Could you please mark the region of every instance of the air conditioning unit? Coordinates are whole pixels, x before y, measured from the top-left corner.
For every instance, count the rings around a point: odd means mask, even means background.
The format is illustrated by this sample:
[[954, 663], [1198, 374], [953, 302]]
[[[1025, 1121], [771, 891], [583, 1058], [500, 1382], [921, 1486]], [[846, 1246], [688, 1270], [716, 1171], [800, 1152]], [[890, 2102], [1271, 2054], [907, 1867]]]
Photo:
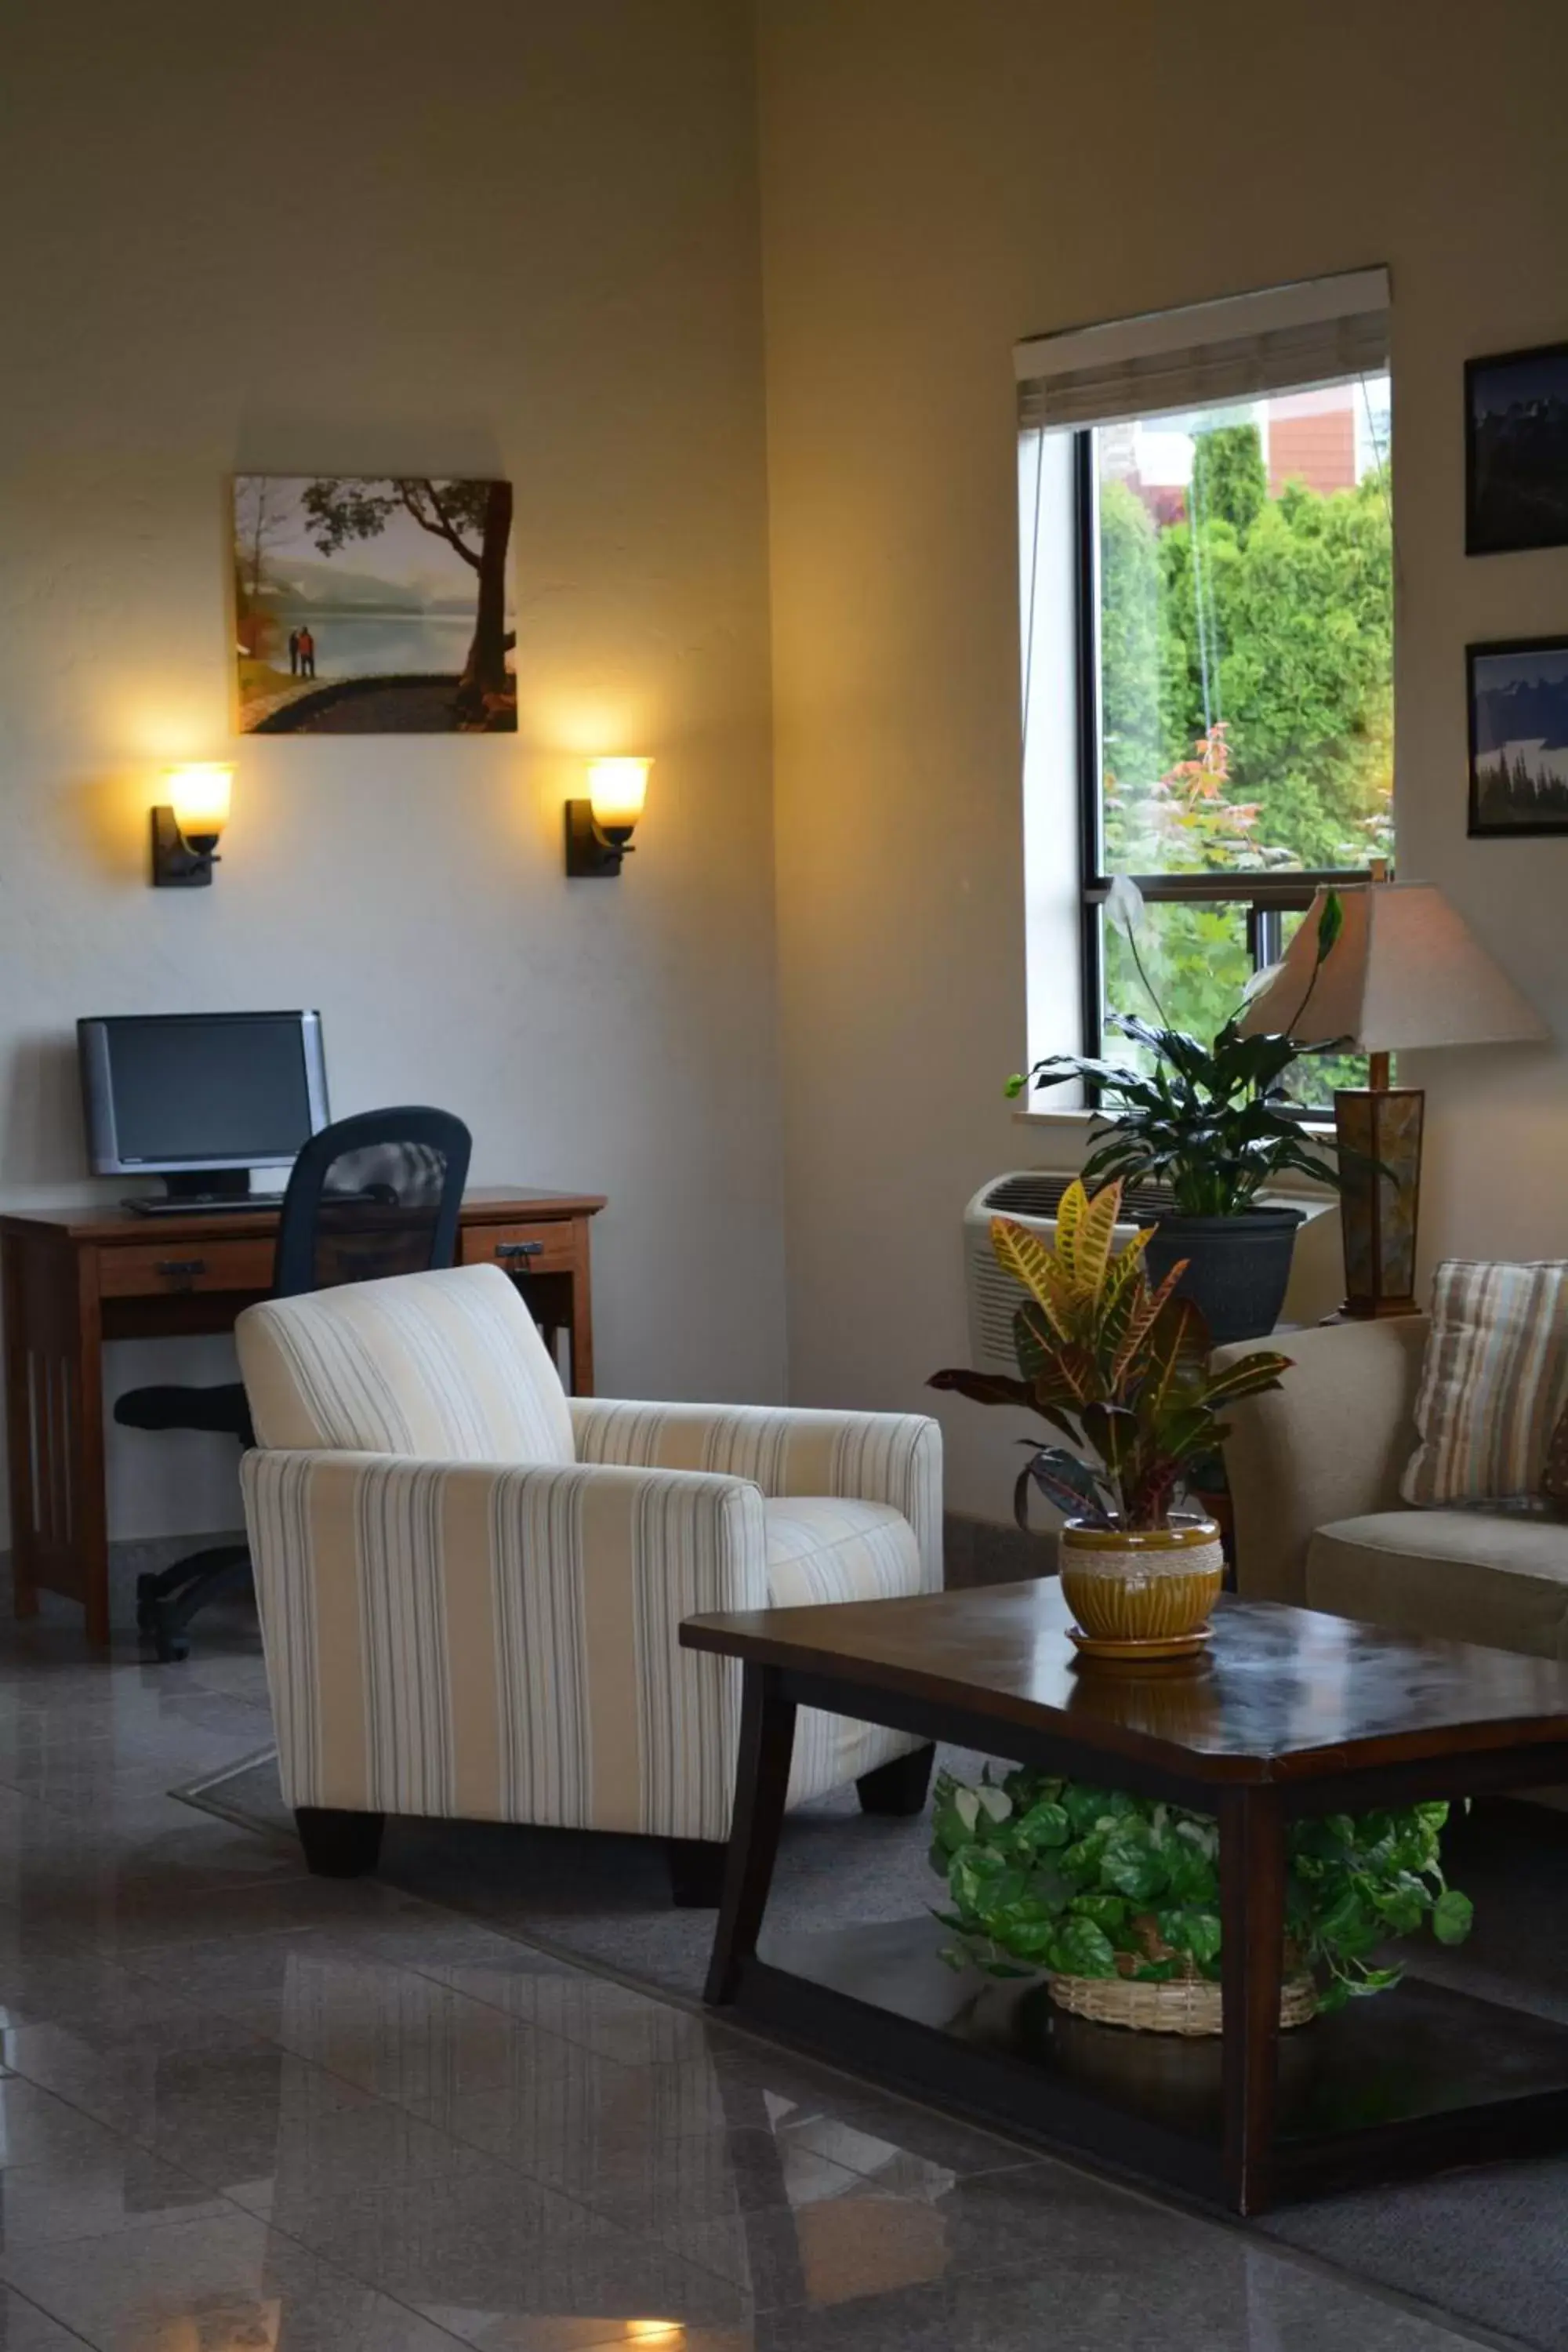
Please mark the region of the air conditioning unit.
[[[1017, 1366], [1013, 1337], [1013, 1318], [1027, 1294], [997, 1263], [990, 1243], [991, 1220], [1001, 1214], [1039, 1234], [1048, 1243], [1054, 1243], [1058, 1207], [1072, 1178], [1037, 1171], [1015, 1171], [991, 1179], [971, 1200], [963, 1215], [971, 1367], [978, 1370], [1016, 1376]], [[1124, 1244], [1140, 1224], [1148, 1225], [1173, 1206], [1166, 1189], [1152, 1185], [1130, 1188], [1123, 1197], [1129, 1218], [1116, 1227], [1115, 1246]]]

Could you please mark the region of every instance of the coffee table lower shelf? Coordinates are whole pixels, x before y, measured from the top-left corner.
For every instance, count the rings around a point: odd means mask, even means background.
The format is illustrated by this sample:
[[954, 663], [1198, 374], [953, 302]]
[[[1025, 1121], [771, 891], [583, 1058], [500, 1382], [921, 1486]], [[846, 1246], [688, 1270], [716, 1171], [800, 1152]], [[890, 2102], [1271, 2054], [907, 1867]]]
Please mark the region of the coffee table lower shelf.
[[[1220, 2042], [1134, 2033], [1057, 2011], [1041, 1985], [955, 1974], [940, 1959], [943, 1931], [928, 1916], [888, 1925], [805, 1934], [765, 1929], [757, 1955], [742, 1963], [733, 2016], [810, 2047], [850, 2071], [1122, 2171], [1158, 2179], [1201, 2201], [1222, 2206]], [[1285, 2200], [1458, 2166], [1568, 2147], [1568, 2027], [1410, 1978], [1400, 1988], [1281, 2036], [1278, 2125], [1271, 2162], [1273, 2197]]]

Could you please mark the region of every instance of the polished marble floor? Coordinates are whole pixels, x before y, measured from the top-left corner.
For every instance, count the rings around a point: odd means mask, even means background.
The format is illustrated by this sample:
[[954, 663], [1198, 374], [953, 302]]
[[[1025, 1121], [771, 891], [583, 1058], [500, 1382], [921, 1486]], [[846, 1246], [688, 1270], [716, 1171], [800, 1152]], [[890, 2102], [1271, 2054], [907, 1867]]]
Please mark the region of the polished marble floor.
[[464, 1917], [375, 1884], [310, 1881], [296, 1853], [169, 1800], [167, 1789], [254, 1750], [269, 1734], [258, 1649], [243, 1616], [204, 1622], [185, 1666], [91, 1662], [64, 1621], [0, 1633], [0, 2352], [590, 2352], [595, 2346], [663, 2346], [690, 2352], [1445, 2352], [1478, 2341], [1221, 2225], [1181, 2215], [549, 1958]]

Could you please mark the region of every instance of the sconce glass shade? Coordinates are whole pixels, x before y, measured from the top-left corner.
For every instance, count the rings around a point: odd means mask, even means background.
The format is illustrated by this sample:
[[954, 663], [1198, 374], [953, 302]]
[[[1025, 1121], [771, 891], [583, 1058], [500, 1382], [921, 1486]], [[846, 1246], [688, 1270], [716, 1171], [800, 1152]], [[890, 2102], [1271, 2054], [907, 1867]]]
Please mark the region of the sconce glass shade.
[[169, 799], [178, 830], [186, 840], [216, 841], [222, 835], [229, 817], [233, 769], [223, 763], [195, 763], [170, 770], [166, 779]]
[[607, 835], [628, 835], [635, 827], [644, 812], [648, 772], [652, 763], [647, 758], [616, 757], [597, 760], [589, 764], [588, 776], [592, 813], [595, 825]]

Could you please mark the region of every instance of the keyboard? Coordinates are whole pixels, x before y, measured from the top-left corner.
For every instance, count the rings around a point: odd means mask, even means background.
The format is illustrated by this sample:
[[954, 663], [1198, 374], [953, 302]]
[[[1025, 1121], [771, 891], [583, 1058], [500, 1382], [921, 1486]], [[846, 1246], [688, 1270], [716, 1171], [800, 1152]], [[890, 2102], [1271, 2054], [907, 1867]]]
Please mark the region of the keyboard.
[[136, 1215], [157, 1218], [209, 1213], [238, 1213], [280, 1207], [284, 1196], [281, 1191], [267, 1192], [254, 1192], [243, 1196], [206, 1194], [178, 1198], [157, 1195], [134, 1196], [124, 1199], [121, 1205]]

